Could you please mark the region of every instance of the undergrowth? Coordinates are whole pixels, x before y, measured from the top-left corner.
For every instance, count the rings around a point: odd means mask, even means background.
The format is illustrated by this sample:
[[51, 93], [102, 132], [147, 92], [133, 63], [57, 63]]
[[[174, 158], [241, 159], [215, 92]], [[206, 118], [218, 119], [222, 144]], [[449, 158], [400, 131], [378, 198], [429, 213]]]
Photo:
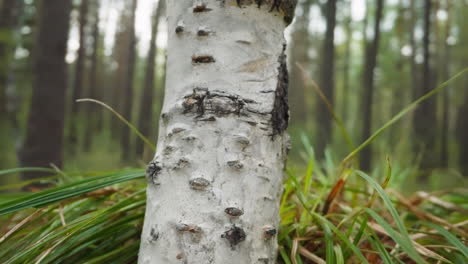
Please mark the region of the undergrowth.
[[[281, 223], [277, 237], [279, 244], [279, 261], [286, 264], [329, 263], [333, 264], [350, 263], [447, 263], [464, 264], [468, 258], [468, 249], [466, 245], [468, 238], [468, 189], [454, 189], [429, 193], [420, 191], [408, 197], [401, 194], [392, 185], [392, 178], [405, 178], [392, 171], [390, 158], [373, 176], [358, 170], [355, 157], [360, 150], [370, 144], [372, 140], [411, 110], [419, 103], [436, 93], [468, 69], [447, 81], [399, 113], [366, 141], [355, 149], [338, 165], [329, 159], [320, 164], [315, 160], [313, 150], [306, 135], [302, 136], [304, 159], [308, 169], [301, 171], [291, 168], [287, 169], [280, 209]], [[145, 174], [143, 169], [92, 172], [71, 174], [53, 169], [35, 168], [21, 168], [0, 171], [0, 176], [27, 170], [49, 171], [50, 177], [41, 180], [59, 180], [63, 182], [58, 187], [33, 194], [2, 195], [0, 207], [0, 263], [136, 263], [145, 209]], [[0, 186], [0, 190], [20, 187], [15, 186]], [[147, 139], [138, 134], [146, 143]]]

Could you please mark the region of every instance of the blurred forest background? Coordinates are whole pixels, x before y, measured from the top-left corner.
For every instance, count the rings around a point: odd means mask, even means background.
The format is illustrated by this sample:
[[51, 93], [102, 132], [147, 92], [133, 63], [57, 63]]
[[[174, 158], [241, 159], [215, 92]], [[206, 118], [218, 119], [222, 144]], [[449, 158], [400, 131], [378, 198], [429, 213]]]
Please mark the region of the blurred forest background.
[[[159, 114], [164, 94], [165, 54], [167, 34], [163, 0], [0, 0], [0, 169], [19, 167], [56, 167], [68, 172], [116, 169], [126, 167], [142, 167], [151, 160], [153, 153], [127, 126], [102, 106], [88, 102], [76, 103], [78, 98], [92, 98], [106, 103], [126, 118], [151, 140], [156, 142]], [[294, 145], [288, 161], [290, 168], [301, 170], [307, 166], [304, 145], [311, 141], [316, 158], [323, 168], [339, 162], [350, 150], [350, 144], [358, 145], [408, 104], [468, 66], [468, 0], [299, 0], [294, 23], [287, 30], [290, 77], [290, 95], [291, 121], [289, 131]], [[360, 162], [362, 170], [378, 172], [388, 155], [399, 175], [406, 175], [399, 179], [405, 188], [451, 188], [467, 181], [468, 171], [468, 75], [465, 75], [442, 92], [421, 105], [412, 113], [387, 131], [362, 152]], [[21, 175], [0, 176], [0, 186], [44, 176], [37, 172], [25, 172]], [[321, 90], [349, 133], [350, 140], [345, 139], [316, 88]]]

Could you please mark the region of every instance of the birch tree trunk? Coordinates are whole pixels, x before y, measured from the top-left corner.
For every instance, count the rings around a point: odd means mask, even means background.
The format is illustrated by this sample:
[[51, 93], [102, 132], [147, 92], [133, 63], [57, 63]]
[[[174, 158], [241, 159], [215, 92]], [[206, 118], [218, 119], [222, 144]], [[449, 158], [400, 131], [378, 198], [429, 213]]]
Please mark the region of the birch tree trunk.
[[277, 254], [276, 230], [279, 224], [279, 203], [282, 190], [283, 172], [288, 144], [288, 138], [285, 131], [289, 118], [287, 100], [288, 79], [283, 31], [292, 18], [296, 1], [292, 0], [239, 1], [240, 8], [235, 1], [207, 0], [202, 2], [194, 1], [167, 1], [168, 26], [169, 32], [166, 89], [160, 124], [159, 137], [156, 155], [148, 167], [147, 207], [140, 248], [139, 263], [233, 263], [275, 263]]

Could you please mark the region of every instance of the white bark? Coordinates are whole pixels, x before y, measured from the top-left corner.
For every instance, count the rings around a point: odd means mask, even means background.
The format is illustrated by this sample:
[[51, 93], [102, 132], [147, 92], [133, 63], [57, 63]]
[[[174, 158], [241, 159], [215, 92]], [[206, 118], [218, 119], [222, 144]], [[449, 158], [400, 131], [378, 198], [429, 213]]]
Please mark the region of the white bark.
[[288, 118], [287, 105], [287, 73], [285, 64], [283, 31], [286, 25], [282, 12], [269, 12], [272, 0], [265, 0], [260, 9], [250, 1], [243, 1], [243, 8], [238, 8], [235, 1], [207, 0], [203, 2], [193, 1], [169, 0], [167, 4], [169, 34], [166, 85], [166, 90], [161, 118], [157, 153], [148, 170], [147, 207], [139, 257], [139, 264], [154, 263], [158, 264], [185, 263], [203, 264], [208, 263], [238, 264], [251, 263], [275, 263], [277, 254], [276, 230], [279, 224], [279, 203], [282, 190], [283, 173], [288, 142], [285, 130]]

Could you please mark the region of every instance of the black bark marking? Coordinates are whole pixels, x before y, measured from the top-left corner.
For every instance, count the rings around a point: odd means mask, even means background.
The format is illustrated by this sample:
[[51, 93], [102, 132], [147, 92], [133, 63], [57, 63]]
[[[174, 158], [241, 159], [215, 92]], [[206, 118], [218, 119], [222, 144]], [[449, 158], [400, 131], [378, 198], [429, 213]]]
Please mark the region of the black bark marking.
[[196, 119], [199, 121], [213, 122], [217, 120], [216, 119], [214, 116], [211, 116], [206, 118], [202, 118]]
[[161, 119], [166, 123], [169, 121], [170, 117], [171, 116], [167, 113], [162, 113], [161, 115]]
[[292, 21], [294, 17], [295, 13], [295, 9], [297, 4], [297, 0], [281, 0], [281, 5], [280, 7], [284, 14], [284, 21], [289, 25]]
[[199, 4], [193, 7], [193, 12], [195, 13], [208, 12], [212, 10], [213, 9], [208, 8], [206, 4]]
[[156, 184], [157, 180], [157, 178], [162, 169], [162, 168], [159, 163], [160, 162], [155, 161], [151, 161], [153, 162], [150, 162], [148, 166], [147, 165], [146, 174], [147, 178], [150, 183]]
[[198, 28], [197, 35], [197, 36], [202, 37], [209, 36], [211, 33], [211, 31], [206, 29], [200, 28], [199, 30]]
[[181, 169], [186, 167], [189, 166], [190, 162], [189, 160], [185, 158], [181, 158], [176, 164], [173, 169]]
[[150, 241], [152, 242], [156, 242], [159, 238], [160, 234], [159, 233], [154, 226], [152, 229], [151, 227], [150, 236]]
[[201, 228], [197, 226], [193, 225], [190, 225], [181, 223], [176, 225], [176, 230], [180, 232], [201, 233]]
[[191, 188], [195, 190], [205, 190], [210, 184], [211, 183], [207, 180], [203, 178], [194, 178], [196, 179], [191, 179], [189, 182]]
[[169, 155], [176, 149], [172, 146], [169, 145], [165, 147], [163, 151], [164, 156], [165, 155]]
[[213, 63], [217, 61], [212, 57], [214, 56], [206, 55], [195, 55], [193, 56], [192, 57], [192, 63], [194, 64], [198, 64]]
[[278, 11], [280, 11], [280, 5], [282, 1], [283, 0], [274, 0], [271, 7], [269, 11], [270, 12], [274, 11], [275, 8]]
[[203, 116], [204, 112], [203, 102], [209, 92], [208, 93], [208, 89], [204, 88], [195, 88], [194, 90], [193, 88], [193, 93], [184, 97], [183, 108], [184, 106], [184, 114], [191, 112], [194, 113], [198, 114], [198, 116]]
[[170, 137], [176, 134], [178, 134], [182, 132], [186, 131], [186, 129], [182, 127], [175, 127], [175, 129], [174, 127], [168, 135]]
[[270, 239], [276, 235], [277, 234], [277, 230], [273, 227], [271, 226], [267, 226], [263, 228], [264, 234], [265, 239]]
[[286, 61], [286, 55], [285, 53], [286, 45], [284, 45], [283, 50], [281, 54], [278, 59], [279, 64], [278, 71], [278, 81], [275, 93], [275, 99], [271, 116], [271, 122], [273, 131], [272, 136], [278, 135], [283, 133], [287, 129], [289, 120], [288, 92], [288, 85], [289, 83], [287, 66]]
[[229, 241], [230, 245], [232, 248], [241, 242], [245, 240], [246, 236], [245, 232], [242, 228], [238, 227], [235, 225], [233, 225], [230, 229], [223, 234], [222, 233], [221, 237], [226, 239]]
[[233, 161], [229, 161], [228, 160], [227, 165], [230, 167], [234, 169], [235, 169], [239, 170], [243, 168], [243, 164], [238, 160], [231, 160]]
[[178, 34], [182, 33], [184, 30], [184, 26], [179, 25], [179, 26], [176, 27], [175, 32]]
[[249, 144], [250, 146], [250, 142], [249, 138], [243, 135], [237, 135], [235, 138], [236, 142], [244, 147], [248, 146]]
[[224, 210], [225, 213], [232, 217], [238, 217], [244, 214], [243, 210], [239, 208], [233, 207], [229, 207]]

